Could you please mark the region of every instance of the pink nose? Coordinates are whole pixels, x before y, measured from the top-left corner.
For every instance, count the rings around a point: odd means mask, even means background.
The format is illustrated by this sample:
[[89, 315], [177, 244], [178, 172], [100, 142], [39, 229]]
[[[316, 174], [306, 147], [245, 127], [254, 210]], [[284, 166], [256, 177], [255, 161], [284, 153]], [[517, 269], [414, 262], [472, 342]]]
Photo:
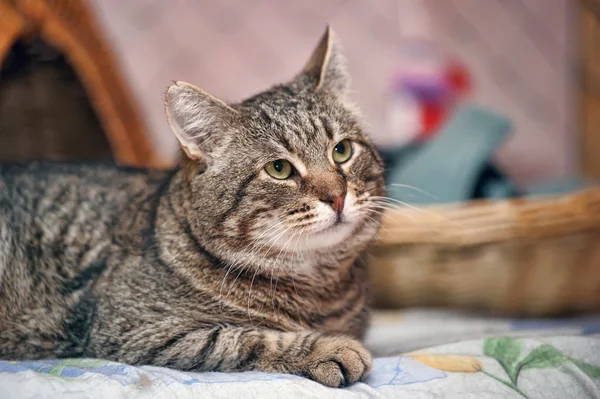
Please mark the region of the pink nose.
[[343, 211], [345, 199], [345, 193], [340, 193], [342, 194], [327, 194], [321, 197], [320, 200], [325, 203], [329, 204], [332, 208], [335, 211], [339, 214]]

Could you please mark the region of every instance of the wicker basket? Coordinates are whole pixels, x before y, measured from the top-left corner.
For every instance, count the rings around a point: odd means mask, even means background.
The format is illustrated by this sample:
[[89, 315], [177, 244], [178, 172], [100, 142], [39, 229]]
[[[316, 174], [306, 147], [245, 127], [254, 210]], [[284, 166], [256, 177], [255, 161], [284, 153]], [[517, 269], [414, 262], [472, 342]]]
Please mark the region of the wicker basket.
[[[83, 151], [81, 146], [70, 143], [71, 132], [78, 130], [79, 136], [88, 136], [88, 125], [106, 135], [99, 141], [97, 135], [90, 135], [89, 147], [109, 144], [112, 157], [120, 164], [156, 167], [170, 167], [170, 163], [160, 157], [151, 139], [120, 68], [118, 60], [97, 19], [89, 0], [0, 0], [0, 63], [5, 62], [12, 49], [22, 42], [27, 46], [36, 38], [51, 46], [64, 56], [68, 67], [58, 62], [34, 63], [24, 77], [2, 77], [2, 105], [5, 114], [18, 112], [8, 121], [3, 121], [1, 135], [8, 129], [15, 135], [23, 136], [19, 139], [20, 149], [2, 154], [6, 160], [34, 158], [71, 159], [103, 159], [107, 157], [107, 150], [99, 154]], [[66, 83], [62, 81], [67, 69], [74, 71], [79, 81], [69, 78]], [[56, 115], [71, 115], [70, 120], [56, 119]], [[87, 97], [84, 104], [76, 104], [84, 93]], [[88, 102], [92, 105], [95, 115], [89, 115]], [[47, 149], [43, 148], [47, 143], [55, 147]], [[8, 142], [12, 138], [4, 137]]]
[[384, 220], [380, 236], [369, 257], [377, 307], [390, 308], [410, 306], [444, 306], [483, 309], [502, 314], [519, 315], [548, 315], [573, 311], [600, 310], [600, 187], [556, 198], [520, 199], [494, 202], [484, 201], [458, 205], [427, 207], [420, 209], [401, 209], [389, 212]]

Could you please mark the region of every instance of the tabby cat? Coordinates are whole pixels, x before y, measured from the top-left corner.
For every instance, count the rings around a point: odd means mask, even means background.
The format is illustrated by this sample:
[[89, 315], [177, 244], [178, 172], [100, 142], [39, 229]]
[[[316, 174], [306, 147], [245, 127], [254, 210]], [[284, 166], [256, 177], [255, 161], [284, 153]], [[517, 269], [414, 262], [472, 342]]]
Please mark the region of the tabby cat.
[[0, 359], [35, 359], [55, 357], [94, 357], [135, 364], [145, 364], [197, 371], [256, 371], [289, 373], [306, 377], [335, 388], [357, 382], [369, 372], [372, 358], [360, 341], [367, 325], [367, 272], [361, 254], [377, 232], [380, 212], [375, 205], [384, 188], [382, 161], [362, 131], [358, 113], [348, 100], [348, 76], [334, 34], [328, 29], [301, 73], [288, 83], [273, 87], [238, 104], [228, 104], [187, 83], [175, 82], [167, 91], [165, 105], [168, 120], [184, 152], [181, 166], [170, 172], [115, 167], [111, 165], [38, 162], [0, 165]]

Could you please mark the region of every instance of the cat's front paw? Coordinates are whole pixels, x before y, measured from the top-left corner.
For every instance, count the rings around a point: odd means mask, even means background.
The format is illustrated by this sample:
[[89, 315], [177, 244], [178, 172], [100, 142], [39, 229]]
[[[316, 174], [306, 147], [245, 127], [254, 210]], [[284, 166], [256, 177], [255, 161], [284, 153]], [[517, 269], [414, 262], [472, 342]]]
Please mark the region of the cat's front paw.
[[332, 387], [343, 387], [354, 383], [366, 377], [370, 370], [372, 362], [371, 355], [361, 343], [355, 340], [343, 337], [322, 337], [315, 344], [303, 363], [303, 367], [302, 374], [324, 385]]

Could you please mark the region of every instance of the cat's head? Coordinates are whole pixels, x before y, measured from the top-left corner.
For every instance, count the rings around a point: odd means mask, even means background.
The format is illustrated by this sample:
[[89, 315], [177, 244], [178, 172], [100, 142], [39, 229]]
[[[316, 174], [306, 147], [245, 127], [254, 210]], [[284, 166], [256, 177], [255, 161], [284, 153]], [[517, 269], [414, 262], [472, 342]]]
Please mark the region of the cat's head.
[[372, 198], [383, 195], [384, 187], [382, 161], [364, 134], [359, 115], [348, 99], [349, 80], [339, 47], [332, 31], [328, 29], [300, 74], [288, 83], [275, 86], [238, 104], [228, 104], [187, 83], [177, 82], [167, 90], [166, 109], [169, 122], [185, 154], [189, 178], [192, 208], [189, 218], [202, 233], [205, 244], [220, 252], [236, 250], [248, 257], [260, 253], [265, 264], [272, 253], [284, 258], [288, 255], [362, 249], [376, 233], [380, 212]]

